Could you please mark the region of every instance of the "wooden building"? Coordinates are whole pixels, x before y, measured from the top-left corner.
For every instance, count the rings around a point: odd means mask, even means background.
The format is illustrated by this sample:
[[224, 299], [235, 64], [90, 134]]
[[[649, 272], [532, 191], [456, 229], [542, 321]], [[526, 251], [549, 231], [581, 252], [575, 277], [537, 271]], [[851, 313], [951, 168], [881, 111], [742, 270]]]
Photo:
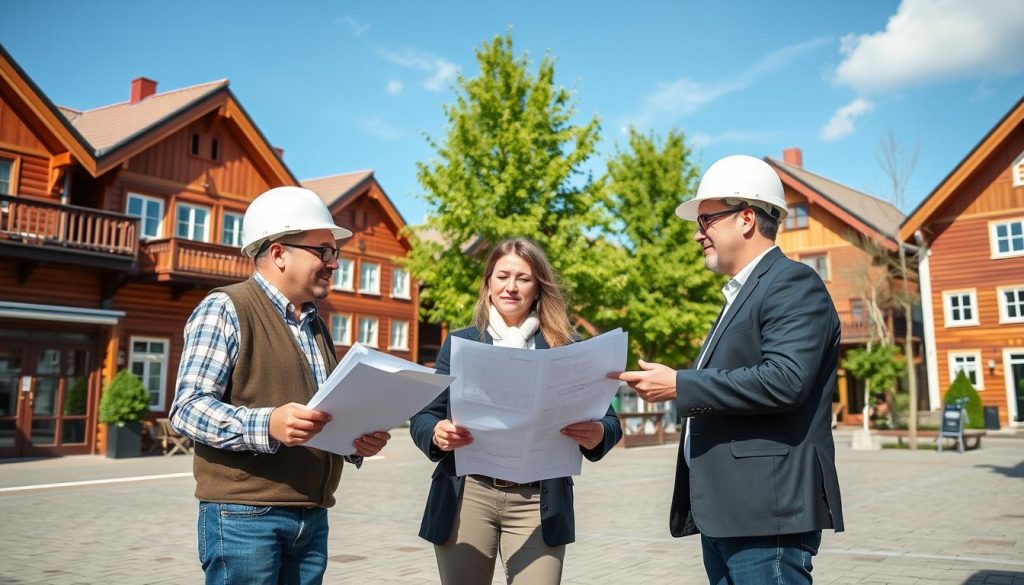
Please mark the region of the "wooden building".
[[[778, 172], [783, 183], [789, 215], [780, 228], [777, 243], [787, 256], [812, 266], [824, 280], [835, 305], [841, 321], [841, 359], [849, 349], [866, 346], [872, 332], [872, 322], [864, 298], [870, 288], [882, 286], [884, 269], [872, 260], [878, 252], [896, 253], [898, 228], [903, 216], [892, 204], [804, 169], [801, 149], [793, 148], [784, 150], [783, 161], [768, 156], [764, 159]], [[860, 423], [863, 404], [863, 382], [840, 369], [836, 400], [841, 403], [841, 419], [847, 423]], [[907, 329], [902, 318], [887, 300], [887, 290], [880, 290], [882, 317], [900, 344]], [[919, 356], [916, 367], [923, 372]], [[920, 331], [914, 337], [920, 345]]]
[[957, 372], [963, 370], [972, 381], [985, 406], [998, 408], [1001, 425], [1024, 426], [1024, 99], [1020, 100], [991, 130], [909, 216], [900, 228], [901, 239], [926, 247], [926, 257], [920, 270], [926, 338], [928, 392], [934, 405], [939, 403]]
[[[142, 77], [132, 81], [128, 101], [84, 111], [55, 106], [0, 46], [0, 456], [56, 455], [103, 452], [102, 426], [96, 423], [101, 388], [119, 369], [129, 369], [141, 378], [152, 396], [152, 416], [166, 416], [173, 394], [185, 320], [210, 288], [243, 280], [252, 273], [252, 261], [240, 255], [242, 217], [249, 202], [268, 188], [299, 183], [223, 80], [158, 94], [156, 82]], [[396, 278], [386, 257], [402, 254], [408, 244], [384, 234], [402, 221], [371, 175], [338, 192], [331, 206], [342, 225], [363, 222], [345, 251], [354, 258], [367, 251], [380, 261], [380, 278]], [[385, 291], [377, 303], [388, 307], [376, 325], [389, 328], [416, 306], [415, 292], [403, 300]], [[349, 293], [336, 293], [327, 302], [329, 314], [338, 314]], [[352, 319], [374, 313], [365, 301], [352, 311]], [[415, 343], [396, 348], [398, 355], [415, 356]], [[408, 317], [407, 339], [414, 340], [416, 317]], [[392, 343], [385, 329], [381, 343]], [[355, 297], [373, 297], [357, 291]]]
[[356, 341], [367, 346], [377, 348], [414, 362], [418, 360], [418, 287], [404, 268], [396, 262], [411, 250], [411, 243], [403, 233], [405, 221], [385, 193], [371, 170], [362, 171], [302, 181], [302, 185], [316, 192], [327, 205], [338, 223], [352, 230], [355, 235], [343, 243], [331, 294], [318, 308], [331, 328], [332, 336], [341, 355]]

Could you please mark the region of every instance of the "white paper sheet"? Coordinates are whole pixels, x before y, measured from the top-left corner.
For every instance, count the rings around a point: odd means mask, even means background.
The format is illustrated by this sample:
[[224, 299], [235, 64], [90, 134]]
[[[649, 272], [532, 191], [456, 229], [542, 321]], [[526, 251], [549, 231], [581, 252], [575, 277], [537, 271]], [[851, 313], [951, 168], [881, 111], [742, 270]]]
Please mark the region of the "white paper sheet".
[[371, 349], [356, 342], [305, 407], [329, 413], [334, 419], [304, 445], [348, 456], [355, 452], [353, 441], [364, 434], [380, 431], [387, 431], [399, 425], [427, 405], [453, 381], [454, 377], [435, 374], [432, 369]]
[[455, 424], [469, 430], [473, 437], [472, 444], [455, 450], [456, 471], [459, 475], [480, 474], [521, 483], [581, 474], [582, 455], [576, 442], [561, 434], [560, 430], [569, 424], [602, 419], [619, 386], [618, 381], [607, 378], [609, 373], [625, 370], [628, 336], [620, 328], [586, 341], [541, 351], [500, 347], [461, 338], [452, 338], [451, 371], [456, 378], [450, 389], [452, 419]]

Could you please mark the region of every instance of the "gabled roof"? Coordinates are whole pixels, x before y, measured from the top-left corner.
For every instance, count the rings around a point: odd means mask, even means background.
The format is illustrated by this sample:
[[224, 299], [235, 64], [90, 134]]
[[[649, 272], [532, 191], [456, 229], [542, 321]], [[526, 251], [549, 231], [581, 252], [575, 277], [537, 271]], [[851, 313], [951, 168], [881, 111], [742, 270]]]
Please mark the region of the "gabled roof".
[[910, 214], [903, 223], [900, 229], [900, 237], [905, 241], [911, 240], [916, 232], [932, 221], [953, 195], [983, 167], [985, 162], [997, 152], [1010, 135], [1024, 124], [1024, 97], [1022, 97], [1010, 110], [982, 139], [967, 155]]
[[89, 110], [79, 111], [61, 107], [62, 111], [72, 124], [86, 139], [93, 148], [97, 158], [101, 157], [139, 136], [176, 114], [185, 110], [218, 91], [228, 87], [228, 80], [224, 79], [153, 95], [134, 103], [125, 102], [108, 105]]
[[[334, 214], [366, 194], [380, 205], [386, 216], [395, 227], [397, 237], [408, 246], [409, 242], [401, 230], [407, 224], [402, 216], [374, 176], [373, 170], [369, 169], [348, 173], [310, 179], [301, 181], [302, 186], [315, 192]], [[376, 185], [377, 189], [381, 196], [371, 189], [371, 185]]]
[[885, 242], [890, 248], [895, 249], [895, 239], [903, 214], [892, 204], [872, 196], [808, 171], [800, 167], [766, 156], [766, 161], [777, 169], [784, 184], [805, 197], [811, 202], [821, 206], [859, 232], [871, 234]]
[[85, 139], [68, 121], [59, 110], [21, 68], [0, 43], [0, 79], [18, 102], [32, 114], [32, 119], [26, 121], [30, 126], [41, 132], [40, 138], [57, 152], [63, 147], [73, 158], [86, 165], [92, 160], [91, 149]]

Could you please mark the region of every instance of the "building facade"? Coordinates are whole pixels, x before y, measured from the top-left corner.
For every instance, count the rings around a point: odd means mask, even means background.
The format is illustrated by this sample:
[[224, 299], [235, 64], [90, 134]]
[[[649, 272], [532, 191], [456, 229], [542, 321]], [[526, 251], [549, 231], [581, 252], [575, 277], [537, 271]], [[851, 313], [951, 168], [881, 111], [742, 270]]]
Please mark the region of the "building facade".
[[[158, 94], [156, 82], [142, 77], [131, 82], [129, 101], [84, 111], [54, 105], [0, 46], [0, 457], [102, 453], [104, 428], [96, 421], [101, 388], [122, 368], [134, 372], [150, 392], [152, 417], [166, 416], [173, 396], [184, 322], [209, 289], [246, 279], [253, 271], [252, 261], [240, 255], [243, 214], [249, 202], [268, 188], [299, 183], [223, 80]], [[354, 225], [357, 236], [347, 243], [344, 254], [358, 271], [364, 254], [378, 260], [381, 294], [360, 300], [343, 291], [332, 292], [324, 306], [337, 331], [345, 329], [334, 319], [350, 301], [357, 305], [350, 328], [365, 324], [368, 340], [374, 314], [382, 349], [415, 359], [416, 297], [406, 275], [404, 288], [390, 255], [402, 256], [407, 248], [397, 237], [403, 223], [372, 175], [366, 186], [331, 207], [341, 225]], [[404, 333], [408, 341], [392, 343]]]
[[966, 374], [981, 397], [984, 406], [998, 410], [1001, 425], [1024, 426], [1024, 98], [1011, 109], [903, 223], [900, 234], [904, 240], [924, 247], [926, 254], [920, 271], [928, 358], [927, 385], [933, 404], [940, 404], [947, 389], [960, 370]]

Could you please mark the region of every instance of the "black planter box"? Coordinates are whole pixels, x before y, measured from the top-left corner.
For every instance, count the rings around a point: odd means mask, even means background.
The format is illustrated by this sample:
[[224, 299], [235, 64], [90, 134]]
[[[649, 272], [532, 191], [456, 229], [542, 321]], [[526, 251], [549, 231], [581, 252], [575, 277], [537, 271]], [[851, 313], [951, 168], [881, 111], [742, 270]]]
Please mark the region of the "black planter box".
[[106, 456], [109, 458], [128, 458], [141, 456], [141, 437], [142, 425], [139, 421], [132, 423], [127, 423], [123, 426], [112, 425], [108, 425], [107, 430], [107, 435]]

